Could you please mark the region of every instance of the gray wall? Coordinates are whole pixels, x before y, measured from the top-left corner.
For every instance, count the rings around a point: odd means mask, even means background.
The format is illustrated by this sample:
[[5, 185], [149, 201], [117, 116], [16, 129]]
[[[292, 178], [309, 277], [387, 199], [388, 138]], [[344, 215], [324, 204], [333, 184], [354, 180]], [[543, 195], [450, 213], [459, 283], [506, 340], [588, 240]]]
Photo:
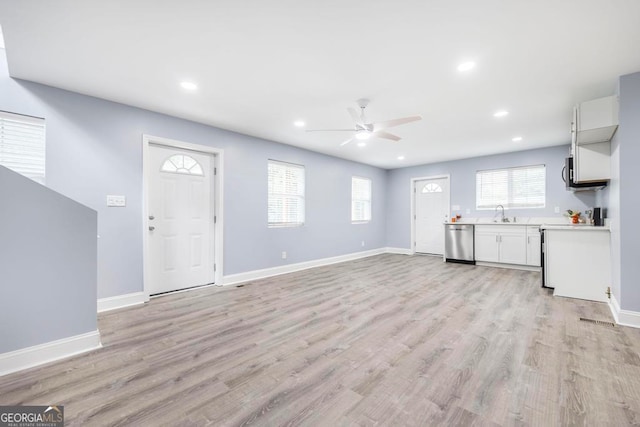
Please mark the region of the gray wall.
[[[613, 243], [619, 246], [619, 251], [613, 251], [614, 274], [619, 267], [619, 283], [615, 283], [614, 290], [618, 289], [617, 298], [623, 310], [640, 311], [640, 263], [637, 258], [640, 253], [640, 222], [637, 217], [640, 210], [640, 194], [638, 187], [640, 180], [640, 168], [638, 164], [640, 157], [640, 72], [628, 75], [622, 76], [619, 83], [620, 106], [619, 117], [619, 127], [613, 147], [615, 153], [613, 166], [619, 186], [617, 190], [618, 194], [610, 192], [610, 198], [609, 211], [615, 215], [615, 219], [619, 222], [619, 230], [623, 229], [625, 233], [619, 233]], [[619, 167], [614, 163], [619, 161]]]
[[0, 166], [0, 320], [0, 353], [7, 352], [97, 330], [96, 300], [97, 218], [96, 212], [16, 173]]
[[[475, 175], [477, 170], [541, 164], [546, 164], [546, 207], [538, 209], [513, 209], [506, 212], [508, 216], [541, 217], [549, 217], [560, 216], [568, 209], [583, 211], [595, 205], [596, 197], [594, 191], [574, 193], [567, 191], [561, 177], [561, 172], [565, 157], [569, 156], [570, 147], [566, 145], [518, 152], [437, 163], [388, 171], [387, 198], [389, 206], [387, 213], [387, 246], [411, 249], [411, 202], [410, 183], [412, 178], [449, 174], [451, 178], [451, 205], [460, 205], [462, 217], [482, 217], [493, 216], [495, 212], [485, 210], [475, 211]], [[553, 212], [556, 206], [560, 208], [561, 215]], [[466, 214], [466, 209], [470, 209], [470, 214]]]
[[[142, 291], [142, 135], [147, 134], [225, 149], [224, 228], [224, 271], [225, 275], [361, 251], [385, 246], [385, 199], [386, 171], [380, 169], [143, 110], [33, 83], [9, 79], [5, 55], [0, 55], [0, 110], [45, 117], [47, 129], [47, 186], [98, 211], [98, 298]], [[298, 163], [306, 166], [307, 176], [306, 223], [304, 227], [292, 229], [268, 229], [266, 209], [267, 199], [267, 158]], [[371, 223], [352, 225], [350, 221], [350, 191], [352, 174], [373, 179], [373, 218]], [[106, 208], [106, 194], [119, 194], [127, 196], [127, 208]], [[288, 251], [288, 260], [280, 259], [281, 251]]]

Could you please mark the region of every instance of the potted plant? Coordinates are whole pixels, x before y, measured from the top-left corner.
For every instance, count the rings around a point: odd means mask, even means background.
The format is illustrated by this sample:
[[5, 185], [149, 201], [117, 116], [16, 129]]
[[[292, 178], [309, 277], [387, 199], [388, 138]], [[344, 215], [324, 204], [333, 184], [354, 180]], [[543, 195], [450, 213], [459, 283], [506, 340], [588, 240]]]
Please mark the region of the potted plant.
[[570, 209], [568, 211], [567, 209], [566, 215], [570, 217], [573, 224], [578, 224], [579, 222], [580, 217], [581, 213], [577, 211], [574, 211]]

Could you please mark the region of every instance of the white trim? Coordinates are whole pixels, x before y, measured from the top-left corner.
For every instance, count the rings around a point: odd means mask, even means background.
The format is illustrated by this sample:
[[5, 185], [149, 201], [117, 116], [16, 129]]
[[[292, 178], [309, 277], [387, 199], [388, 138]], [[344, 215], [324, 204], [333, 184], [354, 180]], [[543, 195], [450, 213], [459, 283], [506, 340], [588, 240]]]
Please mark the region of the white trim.
[[492, 262], [476, 261], [476, 265], [479, 266], [489, 267], [496, 268], [500, 268], [511, 269], [528, 271], [539, 272], [541, 271], [541, 267], [535, 266], [515, 264], [498, 263]]
[[70, 337], [9, 352], [0, 354], [0, 376], [48, 363], [97, 349], [102, 347], [98, 330]]
[[615, 295], [611, 294], [609, 305], [611, 311], [616, 323], [620, 325], [632, 327], [636, 328], [640, 328], [640, 312], [625, 310], [621, 309]]
[[224, 277], [223, 282], [224, 286], [236, 284], [253, 280], [261, 279], [322, 266], [373, 256], [386, 253], [386, 248], [380, 248], [371, 250], [353, 253], [332, 257], [269, 268], [230, 275]]
[[97, 312], [99, 313], [108, 311], [132, 306], [142, 304], [147, 301], [147, 295], [143, 292], [135, 292], [116, 296], [98, 299], [97, 304]]
[[[440, 175], [410, 178], [410, 216], [411, 232], [410, 239], [411, 253], [415, 254], [415, 202], [416, 192], [414, 191], [416, 182], [418, 181], [440, 179], [447, 179], [448, 183], [447, 184], [448, 189], [447, 196], [447, 217], [451, 217], [451, 183], [450, 174], [444, 174]], [[443, 251], [444, 253], [444, 246]]]
[[213, 181], [214, 195], [214, 215], [216, 219], [214, 226], [214, 263], [216, 267], [214, 274], [214, 283], [222, 283], [224, 276], [223, 272], [224, 258], [223, 252], [224, 230], [224, 211], [223, 207], [224, 195], [224, 150], [212, 147], [143, 134], [142, 143], [142, 157], [143, 165], [142, 169], [143, 189], [142, 229], [143, 235], [143, 277], [145, 302], [149, 300], [148, 269], [148, 234], [147, 230], [149, 194], [148, 195], [149, 151], [150, 144], [182, 149], [213, 155], [214, 159], [214, 168], [218, 169]]
[[401, 248], [388, 247], [384, 249], [384, 253], [394, 254], [409, 255], [413, 255], [411, 249]]

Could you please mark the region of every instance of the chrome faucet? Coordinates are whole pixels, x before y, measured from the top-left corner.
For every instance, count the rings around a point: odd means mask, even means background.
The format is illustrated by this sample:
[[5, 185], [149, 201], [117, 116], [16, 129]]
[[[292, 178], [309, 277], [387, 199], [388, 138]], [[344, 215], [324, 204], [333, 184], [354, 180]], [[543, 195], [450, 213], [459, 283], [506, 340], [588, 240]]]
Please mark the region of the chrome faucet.
[[509, 222], [509, 219], [505, 217], [505, 209], [503, 205], [497, 205], [495, 209], [496, 213], [494, 216], [498, 214], [498, 208], [501, 208], [501, 222]]

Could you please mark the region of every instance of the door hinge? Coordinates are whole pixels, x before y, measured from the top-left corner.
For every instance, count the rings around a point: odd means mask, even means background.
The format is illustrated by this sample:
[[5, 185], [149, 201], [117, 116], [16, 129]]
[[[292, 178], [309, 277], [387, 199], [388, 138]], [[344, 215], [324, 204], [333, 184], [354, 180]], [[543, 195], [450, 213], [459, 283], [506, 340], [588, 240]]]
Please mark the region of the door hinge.
[[215, 263], [213, 267], [214, 272], [216, 272], [216, 268], [217, 268]]
[[217, 223], [217, 216], [214, 216], [214, 224]]
[[417, 219], [415, 213], [414, 215], [414, 220]]
[[217, 175], [217, 168], [214, 167], [214, 175]]

